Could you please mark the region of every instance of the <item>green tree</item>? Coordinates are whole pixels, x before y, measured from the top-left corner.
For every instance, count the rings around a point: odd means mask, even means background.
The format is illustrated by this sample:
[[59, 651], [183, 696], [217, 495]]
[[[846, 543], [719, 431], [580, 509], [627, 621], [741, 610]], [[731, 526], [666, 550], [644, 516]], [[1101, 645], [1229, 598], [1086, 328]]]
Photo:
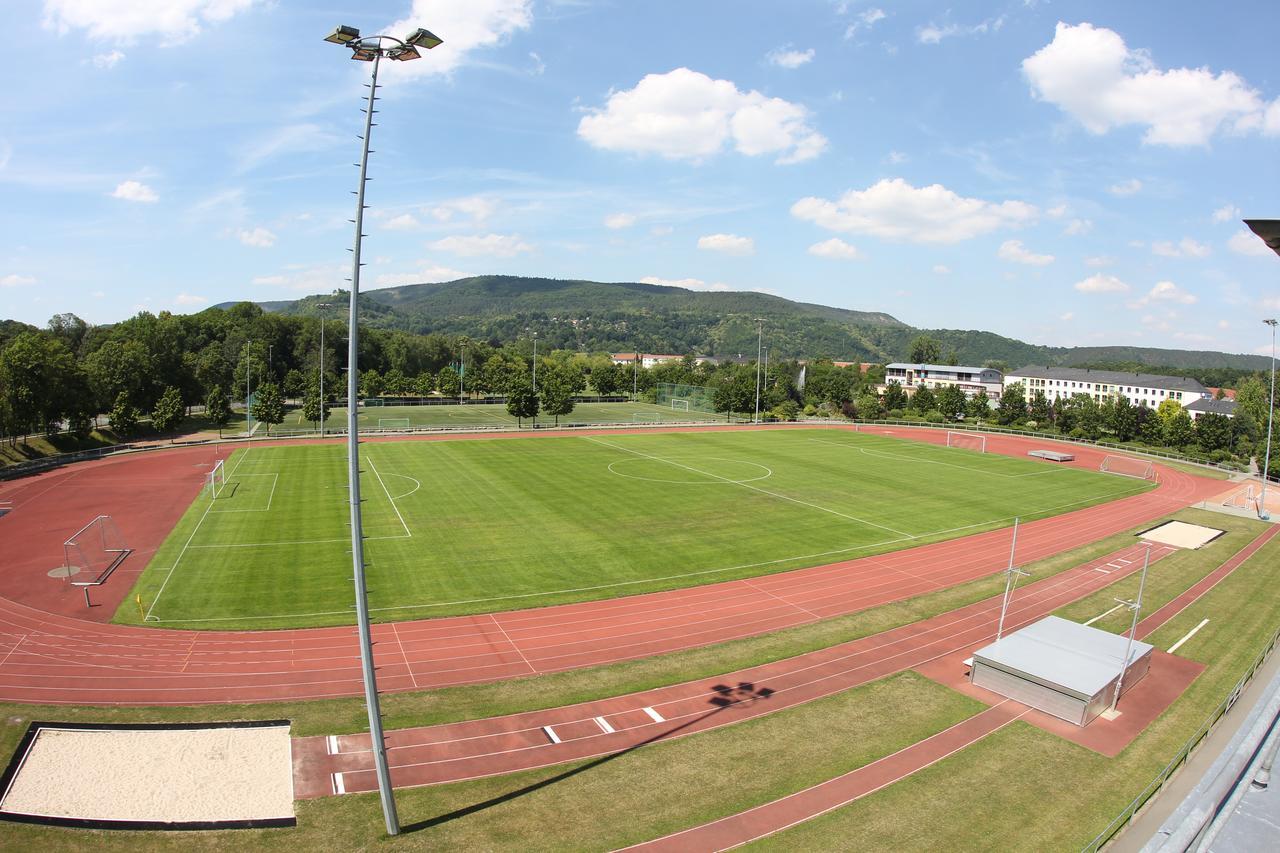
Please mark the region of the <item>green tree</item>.
[[47, 431], [76, 407], [76, 397], [85, 393], [81, 372], [72, 354], [61, 340], [48, 333], [25, 332], [15, 337], [0, 353], [0, 374], [11, 420], [14, 425], [14, 434], [26, 435], [34, 432]]
[[1027, 410], [1025, 391], [1022, 383], [1013, 383], [1005, 388], [998, 404], [996, 414], [998, 422], [1003, 425], [1011, 425], [1021, 422], [1026, 418]]
[[[359, 390], [361, 398], [378, 397], [384, 393], [384, 379], [377, 369], [366, 369], [359, 374]], [[453, 394], [457, 393], [456, 384]]]
[[937, 408], [937, 399], [932, 390], [924, 386], [920, 386], [917, 390], [911, 401], [911, 407], [917, 412], [922, 415]]
[[415, 394], [425, 397], [431, 394], [435, 388], [435, 377], [430, 371], [423, 371], [417, 375], [413, 381], [412, 389]]
[[1138, 435], [1138, 418], [1135, 408], [1126, 396], [1120, 395], [1114, 395], [1103, 407], [1104, 426], [1114, 434], [1117, 440], [1124, 442], [1133, 440]]
[[457, 370], [451, 365], [447, 365], [439, 371], [437, 378], [438, 388], [441, 394], [451, 397], [458, 395], [460, 390], [460, 376]]
[[1169, 419], [1166, 424], [1166, 440], [1169, 446], [1177, 448], [1185, 448], [1195, 440], [1195, 433], [1191, 418], [1184, 408], [1178, 406], [1178, 412]]
[[512, 380], [507, 391], [507, 411], [512, 416], [517, 417], [519, 426], [523, 426], [523, 418], [535, 418], [539, 410], [539, 403], [538, 396], [534, 391], [530, 380], [522, 375], [518, 378]]
[[907, 402], [906, 394], [897, 381], [892, 381], [887, 384], [884, 396], [884, 405], [887, 410], [891, 411], [905, 409]]
[[258, 421], [267, 424], [267, 431], [269, 435], [271, 425], [277, 425], [283, 422], [285, 414], [283, 403], [278, 387], [272, 383], [263, 383], [257, 390], [251, 410], [252, 417]]
[[930, 336], [921, 334], [915, 337], [910, 343], [908, 361], [914, 363], [936, 363], [941, 360], [942, 346], [940, 342]]
[[1238, 385], [1236, 397], [1237, 407], [1235, 417], [1248, 417], [1259, 434], [1266, 431], [1269, 407], [1269, 397], [1268, 386], [1256, 377], [1251, 377]]
[[714, 388], [712, 400], [716, 412], [724, 412], [728, 418], [734, 413], [747, 414], [754, 413], [755, 401], [755, 373], [753, 367], [742, 365], [734, 365]]
[[965, 394], [959, 387], [952, 385], [946, 385], [938, 391], [936, 397], [937, 408], [947, 421], [955, 421], [966, 411], [966, 399]]
[[283, 380], [281, 388], [283, 395], [287, 398], [295, 399], [301, 397], [305, 392], [307, 382], [300, 370], [295, 368], [287, 371]]
[[1194, 420], [1195, 434], [1195, 441], [1207, 452], [1229, 449], [1233, 443], [1233, 433], [1231, 419], [1223, 415], [1211, 412], [1202, 414]]
[[538, 394], [541, 412], [555, 416], [556, 426], [560, 416], [570, 414], [576, 405], [573, 399], [575, 376], [580, 376], [572, 365], [554, 365], [547, 368], [539, 378]]
[[855, 410], [858, 418], [868, 420], [872, 420], [880, 418], [882, 414], [881, 404], [879, 399], [874, 393], [864, 392], [855, 400]]
[[303, 394], [302, 416], [304, 420], [316, 424], [327, 419], [330, 412], [328, 400], [321, 400], [319, 391], [318, 382], [309, 383]]
[[185, 418], [185, 410], [181, 396], [177, 388], [170, 386], [163, 393], [152, 412], [151, 419], [153, 428], [160, 433], [168, 433], [178, 426]]
[[232, 414], [226, 394], [220, 385], [214, 385], [207, 396], [205, 403], [205, 413], [209, 422], [221, 428], [229, 422]]
[[120, 391], [117, 395], [115, 402], [109, 414], [109, 419], [112, 430], [121, 436], [126, 437], [136, 432], [139, 419], [139, 411], [131, 404], [127, 391]]
[[979, 393], [969, 399], [966, 409], [966, 417], [971, 419], [980, 420], [989, 420], [992, 415], [992, 408], [990, 403], [990, 399], [983, 394]]
[[1032, 394], [1029, 406], [1029, 417], [1041, 427], [1047, 427], [1053, 420], [1051, 407], [1042, 389], [1036, 389]]
[[621, 389], [624, 378], [621, 365], [610, 362], [606, 364], [597, 364], [591, 371], [591, 383], [599, 395], [608, 396], [615, 394]]

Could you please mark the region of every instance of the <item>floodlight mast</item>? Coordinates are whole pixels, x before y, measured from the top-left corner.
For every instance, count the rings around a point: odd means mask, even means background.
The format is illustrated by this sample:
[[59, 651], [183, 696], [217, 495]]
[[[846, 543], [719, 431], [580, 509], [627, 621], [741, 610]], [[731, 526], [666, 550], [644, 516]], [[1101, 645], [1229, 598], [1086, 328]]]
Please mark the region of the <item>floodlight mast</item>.
[[359, 473], [358, 417], [358, 306], [364, 202], [370, 149], [369, 145], [380, 61], [384, 56], [401, 62], [421, 57], [414, 45], [430, 49], [443, 42], [425, 29], [418, 28], [404, 40], [382, 35], [361, 37], [358, 28], [339, 26], [324, 40], [351, 48], [353, 60], [372, 62], [364, 128], [355, 211], [353, 257], [349, 303], [348, 365], [348, 463], [353, 578], [361, 661], [373, 756], [381, 803], [388, 835], [399, 835], [400, 829], [387, 761], [373, 657], [364, 562]]
[[[1272, 318], [1263, 320], [1272, 330], [1270, 385], [1266, 447], [1264, 459], [1261, 493], [1257, 509], [1259, 518], [1263, 520], [1271, 520], [1266, 508], [1266, 495], [1270, 472], [1270, 456], [1275, 404], [1275, 345], [1277, 320]], [[1255, 220], [1242, 220], [1270, 249], [1280, 255], [1280, 220]]]

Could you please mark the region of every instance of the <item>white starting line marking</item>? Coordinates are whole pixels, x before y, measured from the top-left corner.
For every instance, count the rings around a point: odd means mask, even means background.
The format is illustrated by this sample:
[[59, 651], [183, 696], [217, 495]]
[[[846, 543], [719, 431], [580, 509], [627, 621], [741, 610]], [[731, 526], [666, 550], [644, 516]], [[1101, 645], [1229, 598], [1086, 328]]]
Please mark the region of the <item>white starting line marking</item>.
[[562, 741], [551, 726], [543, 726], [542, 729], [550, 741], [555, 744], [560, 744]]
[[665, 719], [651, 707], [644, 707], [642, 710], [656, 722], [665, 722]]
[[1178, 648], [1194, 636], [1210, 620], [1205, 618], [1172, 646], [1167, 650], [1170, 654], [1174, 653]]
[[614, 728], [602, 717], [595, 717], [594, 719], [605, 734], [614, 733]]
[[1123, 564], [1116, 562], [1113, 562], [1106, 564], [1109, 568], [1118, 569], [1122, 568], [1127, 564]]
[[335, 794], [341, 795], [346, 793], [345, 784], [343, 780], [343, 773], [341, 771], [333, 773], [333, 783]]
[[1086, 627], [1102, 619], [1125, 606], [1124, 604], [1120, 604], [1101, 614], [1091, 619], [1084, 623]]
[[1110, 570], [1099, 567], [1095, 567], [1094, 571], [1097, 571], [1106, 574], [1110, 574], [1111, 572]]
[[1120, 564], [1122, 566], [1127, 566], [1133, 562], [1132, 560], [1122, 559], [1117, 559], [1115, 562]]

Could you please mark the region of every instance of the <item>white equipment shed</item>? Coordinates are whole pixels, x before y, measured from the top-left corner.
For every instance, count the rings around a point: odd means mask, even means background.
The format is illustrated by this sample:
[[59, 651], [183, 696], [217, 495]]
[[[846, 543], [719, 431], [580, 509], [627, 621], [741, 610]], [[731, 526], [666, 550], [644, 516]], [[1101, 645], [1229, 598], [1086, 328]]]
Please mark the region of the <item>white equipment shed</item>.
[[[1050, 615], [975, 652], [970, 677], [972, 683], [1077, 725], [1085, 726], [1110, 706], [1128, 641], [1125, 637]], [[1149, 671], [1153, 646], [1134, 640], [1122, 686], [1125, 693]]]

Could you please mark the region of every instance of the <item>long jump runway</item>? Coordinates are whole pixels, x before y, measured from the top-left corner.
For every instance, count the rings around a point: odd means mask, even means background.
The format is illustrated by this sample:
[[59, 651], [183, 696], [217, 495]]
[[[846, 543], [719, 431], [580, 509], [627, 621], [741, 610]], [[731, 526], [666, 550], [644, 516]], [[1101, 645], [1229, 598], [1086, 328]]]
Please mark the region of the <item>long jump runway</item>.
[[[1000, 530], [888, 554], [750, 579], [618, 599], [504, 613], [374, 625], [375, 653], [381, 690], [402, 691], [489, 681], [633, 659], [758, 634], [876, 606], [999, 572], [1009, 557], [1010, 530]], [[21, 604], [8, 597], [8, 580], [0, 592], [0, 700], [39, 703], [181, 705], [355, 696], [361, 693], [359, 660], [353, 627], [258, 632], [184, 631], [99, 624]], [[1221, 483], [1160, 468], [1160, 487], [1144, 494], [1026, 524], [1019, 530], [1018, 561], [1026, 564], [1130, 528], [1196, 502], [1221, 489]], [[93, 494], [101, 482], [121, 482], [117, 465], [142, 465], [183, 509], [200, 486], [209, 448], [83, 465], [27, 481], [0, 496], [35, 510], [65, 502], [70, 494]], [[144, 554], [158, 545], [169, 528], [154, 520], [168, 512], [162, 496], [149, 489], [147, 508], [137, 510], [153, 527], [139, 544]], [[1020, 456], [1041, 443], [1018, 437], [988, 436], [988, 451]], [[6, 544], [24, 535], [13, 523], [43, 516], [40, 511], [13, 513], [3, 521]], [[942, 443], [942, 432], [893, 428], [876, 432]], [[1096, 469], [1102, 453], [1077, 447], [1078, 464]]]

